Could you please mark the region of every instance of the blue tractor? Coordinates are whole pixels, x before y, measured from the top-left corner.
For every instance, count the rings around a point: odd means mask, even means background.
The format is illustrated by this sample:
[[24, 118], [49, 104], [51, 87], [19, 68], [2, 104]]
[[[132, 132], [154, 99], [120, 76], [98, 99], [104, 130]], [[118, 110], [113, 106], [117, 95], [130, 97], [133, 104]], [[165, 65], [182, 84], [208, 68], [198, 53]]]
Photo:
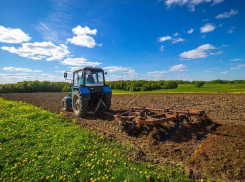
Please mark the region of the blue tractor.
[[[72, 109], [75, 115], [83, 117], [89, 112], [93, 112], [95, 113], [100, 111], [104, 111], [109, 109], [111, 105], [111, 101], [112, 93], [111, 88], [105, 84], [105, 75], [107, 74], [103, 69], [99, 68], [86, 67], [75, 71], [73, 73], [72, 83], [71, 89], [72, 93], [68, 96], [66, 96], [62, 99], [61, 104], [63, 110], [67, 111]], [[67, 70], [64, 74], [65, 79], [67, 79]]]

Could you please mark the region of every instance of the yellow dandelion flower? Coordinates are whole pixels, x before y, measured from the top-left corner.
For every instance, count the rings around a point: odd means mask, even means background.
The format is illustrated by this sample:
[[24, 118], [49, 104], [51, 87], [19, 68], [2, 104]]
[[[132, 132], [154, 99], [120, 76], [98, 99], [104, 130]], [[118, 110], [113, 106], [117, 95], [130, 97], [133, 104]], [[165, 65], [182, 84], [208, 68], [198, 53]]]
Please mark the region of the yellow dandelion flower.
[[47, 180], [51, 177], [48, 176], [46, 176], [46, 180]]
[[49, 177], [53, 178], [55, 176], [53, 174]]
[[77, 170], [77, 174], [80, 174], [82, 172], [78, 171]]

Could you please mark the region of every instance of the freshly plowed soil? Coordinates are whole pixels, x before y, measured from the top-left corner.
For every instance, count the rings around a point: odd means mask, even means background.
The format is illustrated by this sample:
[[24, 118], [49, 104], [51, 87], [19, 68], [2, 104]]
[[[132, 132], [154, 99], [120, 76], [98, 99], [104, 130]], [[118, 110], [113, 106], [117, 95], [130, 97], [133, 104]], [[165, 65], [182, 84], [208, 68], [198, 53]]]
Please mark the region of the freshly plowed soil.
[[168, 122], [159, 128], [154, 128], [152, 132], [148, 135], [141, 134], [133, 135], [129, 135], [118, 131], [118, 122], [111, 120], [106, 116], [102, 114], [96, 115], [90, 114], [84, 118], [75, 117], [72, 111], [68, 112], [62, 111], [60, 105], [61, 100], [67, 93], [29, 93], [27, 94], [0, 94], [3, 98], [11, 100], [24, 101], [55, 113], [64, 112], [67, 117], [77, 119], [81, 126], [92, 131], [101, 133], [109, 139], [117, 142], [126, 147], [130, 157], [137, 161], [149, 161], [155, 164], [167, 164], [173, 166], [177, 164], [183, 164], [188, 175], [198, 178], [209, 177], [227, 180], [245, 180], [245, 95], [219, 94], [139, 94], [129, 95], [125, 94], [119, 95], [113, 95], [111, 109], [115, 112], [129, 109], [133, 106], [144, 106], [158, 108], [175, 108], [178, 110], [191, 109], [189, 108], [205, 110], [208, 117], [192, 117], [187, 121], [185, 120], [181, 123]]

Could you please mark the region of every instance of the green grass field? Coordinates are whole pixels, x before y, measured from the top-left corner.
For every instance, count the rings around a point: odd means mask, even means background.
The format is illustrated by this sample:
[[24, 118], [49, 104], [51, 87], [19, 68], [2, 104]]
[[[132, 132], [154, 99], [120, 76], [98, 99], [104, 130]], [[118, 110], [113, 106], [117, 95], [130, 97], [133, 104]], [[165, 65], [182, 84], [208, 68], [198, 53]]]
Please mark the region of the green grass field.
[[113, 90], [113, 94], [124, 94], [129, 93], [127, 94], [138, 93], [245, 93], [245, 84], [204, 84], [204, 86], [200, 88], [196, 88], [195, 89], [194, 84], [179, 84], [177, 89], [163, 89], [151, 91], [137, 92], [132, 92], [120, 90]]
[[167, 167], [159, 166], [154, 166], [149, 163], [136, 163], [127, 157], [125, 149], [113, 142], [109, 142], [101, 135], [90, 132], [77, 125], [75, 120], [70, 121], [64, 118], [63, 112], [57, 115], [41, 109], [37, 107], [20, 102], [7, 101], [0, 98], [0, 177], [0, 181], [195, 181], [188, 178], [184, 173], [180, 166], [174, 170]]

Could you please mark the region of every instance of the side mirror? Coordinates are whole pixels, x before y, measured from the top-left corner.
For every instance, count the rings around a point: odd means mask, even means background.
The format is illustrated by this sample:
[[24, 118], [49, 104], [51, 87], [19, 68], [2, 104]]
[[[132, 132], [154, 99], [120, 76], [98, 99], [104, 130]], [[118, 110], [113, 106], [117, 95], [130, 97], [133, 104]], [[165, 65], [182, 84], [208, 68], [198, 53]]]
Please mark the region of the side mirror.
[[67, 73], [65, 71], [64, 76], [64, 78], [67, 78]]
[[106, 75], [107, 75], [107, 72], [103, 73]]

